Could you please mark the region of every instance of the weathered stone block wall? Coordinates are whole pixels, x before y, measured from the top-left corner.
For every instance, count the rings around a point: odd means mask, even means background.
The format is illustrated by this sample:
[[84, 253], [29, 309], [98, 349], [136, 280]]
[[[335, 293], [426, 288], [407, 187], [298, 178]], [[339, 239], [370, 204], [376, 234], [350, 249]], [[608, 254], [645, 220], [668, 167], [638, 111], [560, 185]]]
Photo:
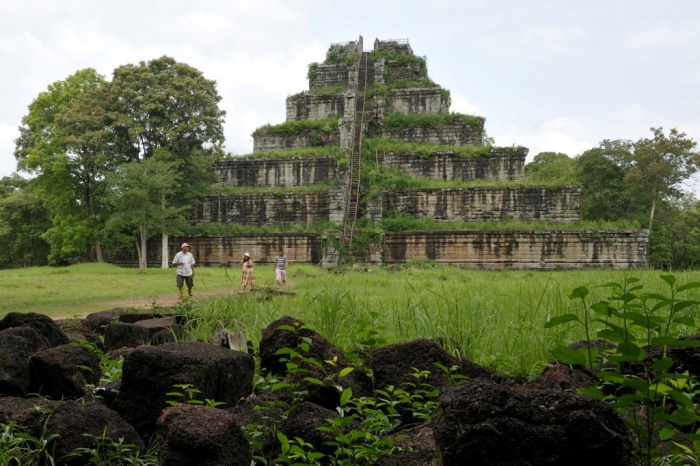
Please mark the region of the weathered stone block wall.
[[345, 98], [343, 94], [316, 95], [305, 93], [301, 95], [288, 97], [286, 101], [286, 121], [295, 121], [307, 119], [324, 119], [343, 115], [345, 103]]
[[335, 43], [330, 46], [327, 52], [326, 57], [328, 59], [332, 53], [341, 59], [348, 55], [358, 55], [362, 53], [363, 49], [363, 37], [360, 35], [357, 41], [352, 41], [344, 43]]
[[336, 64], [330, 65], [322, 64], [318, 64], [315, 69], [315, 78], [309, 82], [309, 88], [312, 89], [333, 86], [339, 84], [348, 84], [348, 67], [344, 64]]
[[[331, 266], [337, 263], [338, 254], [333, 241], [328, 239], [328, 236], [318, 233], [271, 233], [255, 235], [222, 235], [171, 237], [169, 243], [169, 263], [174, 257], [182, 242], [187, 242], [198, 266], [217, 266], [240, 267], [240, 261], [243, 253], [249, 253], [255, 264], [261, 265], [274, 263], [274, 259], [280, 247], [283, 247], [290, 263], [307, 263]], [[117, 253], [107, 250], [107, 261], [121, 266], [138, 267], [136, 253]], [[147, 253], [148, 266], [159, 268], [161, 264], [161, 240], [149, 240]], [[234, 277], [234, 286], [239, 285]], [[261, 276], [256, 274], [256, 279], [260, 280]], [[173, 281], [175, 276], [173, 270]]]
[[556, 223], [575, 222], [579, 220], [579, 205], [580, 189], [568, 187], [552, 187], [533, 186], [529, 187], [494, 187], [403, 189], [383, 192], [383, 206], [384, 212], [396, 211], [416, 217], [433, 218], [439, 222], [463, 221], [467, 222], [500, 221], [520, 221], [525, 222], [544, 221]]
[[254, 142], [253, 151], [257, 152], [277, 150], [302, 148], [324, 146], [338, 146], [340, 143], [340, 135], [338, 131], [328, 133], [317, 131], [312, 133], [287, 135], [281, 134], [272, 134], [254, 135]]
[[481, 120], [481, 125], [475, 128], [465, 123], [448, 125], [436, 128], [423, 128], [405, 129], [398, 131], [383, 131], [383, 136], [404, 141], [404, 142], [427, 143], [456, 146], [473, 145], [482, 145], [484, 120]]
[[320, 221], [342, 221], [343, 212], [345, 207], [344, 194], [343, 189], [333, 189], [327, 191], [317, 192], [257, 193], [225, 194], [217, 196], [208, 196], [198, 203], [193, 210], [189, 220], [194, 223], [233, 223], [257, 225], [281, 225], [293, 223], [307, 224]]
[[402, 233], [386, 233], [384, 263], [398, 263], [414, 259], [431, 259], [443, 263], [465, 267], [487, 269], [536, 269], [541, 270], [595, 268], [628, 269], [645, 267], [648, 236], [648, 230], [615, 230], [594, 232], [588, 231], [481, 231]]
[[177, 244], [171, 251], [171, 258], [178, 251], [177, 247], [183, 241], [187, 241], [191, 246], [191, 251], [198, 263], [207, 266], [238, 266], [243, 253], [249, 253], [255, 264], [265, 264], [273, 263], [279, 249], [283, 247], [290, 262], [319, 263], [323, 260], [324, 243], [323, 236], [317, 233], [280, 233], [276, 234], [246, 235], [223, 235], [187, 238], [177, 238], [172, 241]]
[[440, 88], [436, 87], [434, 88], [416, 88], [396, 89], [389, 92], [384, 105], [384, 111], [386, 114], [397, 112], [404, 114], [426, 114], [445, 113], [449, 112], [449, 102], [442, 101]]
[[213, 168], [219, 179], [219, 184], [234, 187], [280, 187], [307, 186], [324, 182], [330, 179], [335, 179], [340, 175], [336, 159], [331, 156], [319, 156], [315, 157], [267, 158], [262, 159], [252, 158], [233, 158], [221, 161], [215, 162]]
[[464, 157], [451, 153], [440, 153], [432, 155], [427, 159], [418, 154], [397, 154], [389, 153], [385, 154], [383, 166], [405, 172], [412, 176], [423, 177], [447, 181], [452, 180], [470, 181], [480, 179], [499, 181], [524, 180], [524, 168], [527, 149], [521, 148], [518, 153], [506, 154], [502, 151], [494, 151], [488, 156]]
[[373, 51], [389, 51], [397, 53], [404, 53], [409, 55], [413, 55], [413, 51], [407, 39], [389, 40], [380, 40], [376, 38], [373, 45]]
[[393, 80], [398, 80], [402, 79], [411, 80], [421, 79], [427, 77], [427, 68], [417, 63], [409, 63], [405, 65], [399, 66], [395, 62], [389, 61], [384, 58], [380, 58], [373, 63], [373, 73], [369, 76], [373, 76], [373, 82], [377, 84], [384, 84]]

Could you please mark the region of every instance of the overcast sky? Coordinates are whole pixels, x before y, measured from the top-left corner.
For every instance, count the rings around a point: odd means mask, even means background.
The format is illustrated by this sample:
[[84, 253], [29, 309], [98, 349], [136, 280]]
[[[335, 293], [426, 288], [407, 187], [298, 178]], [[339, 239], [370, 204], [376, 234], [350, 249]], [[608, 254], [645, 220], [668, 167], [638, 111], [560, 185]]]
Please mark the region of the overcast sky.
[[409, 39], [415, 54], [427, 57], [429, 76], [452, 94], [452, 111], [485, 116], [487, 133], [501, 146], [522, 145], [530, 148], [529, 160], [541, 151], [559, 151], [574, 157], [605, 139], [637, 139], [651, 135], [650, 127], [677, 128], [700, 141], [700, 0], [529, 0], [340, 1], [324, 0], [224, 0], [220, 1], [142, 0], [0, 0], [0, 178], [15, 171], [14, 140], [29, 103], [52, 82], [62, 80], [80, 69], [92, 67], [109, 79], [115, 67], [167, 55], [197, 68], [209, 79], [217, 81], [222, 107], [227, 113], [225, 126], [226, 148], [236, 155], [252, 152], [252, 131], [260, 125], [285, 121], [285, 96], [307, 89], [307, 64], [323, 60], [329, 44], [364, 38], [365, 50], [371, 49], [374, 39]]

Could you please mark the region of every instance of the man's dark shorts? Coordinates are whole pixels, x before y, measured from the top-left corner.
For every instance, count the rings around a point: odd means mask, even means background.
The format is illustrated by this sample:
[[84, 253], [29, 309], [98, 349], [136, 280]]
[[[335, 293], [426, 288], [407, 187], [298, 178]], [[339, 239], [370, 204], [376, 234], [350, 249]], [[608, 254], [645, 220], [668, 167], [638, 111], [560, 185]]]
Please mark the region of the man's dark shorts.
[[191, 276], [185, 276], [177, 275], [176, 280], [177, 285], [178, 289], [183, 287], [183, 283], [187, 284], [188, 289], [193, 287], [193, 277]]

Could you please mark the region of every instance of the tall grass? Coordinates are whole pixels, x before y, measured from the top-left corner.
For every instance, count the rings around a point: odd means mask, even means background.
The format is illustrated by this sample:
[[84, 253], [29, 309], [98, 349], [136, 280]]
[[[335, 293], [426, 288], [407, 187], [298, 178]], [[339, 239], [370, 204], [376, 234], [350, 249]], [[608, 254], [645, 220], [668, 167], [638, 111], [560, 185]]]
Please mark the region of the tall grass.
[[[479, 271], [442, 266], [429, 260], [398, 266], [370, 268], [355, 266], [329, 271], [311, 265], [291, 263], [288, 275], [288, 293], [278, 293], [272, 265], [256, 265], [257, 292], [237, 294], [240, 268], [198, 267], [194, 294], [218, 290], [217, 296], [196, 299], [181, 308], [193, 319], [185, 338], [208, 342], [217, 329], [241, 330], [257, 347], [263, 328], [281, 316], [288, 315], [301, 319], [342, 349], [352, 352], [381, 344], [428, 338], [439, 340], [456, 355], [464, 356], [507, 375], [528, 378], [538, 373], [547, 362], [550, 348], [584, 339], [583, 328], [561, 326], [545, 329], [544, 324], [554, 316], [582, 312], [579, 302], [567, 299], [571, 290], [585, 284], [600, 285], [630, 276], [639, 278], [645, 290], [663, 292], [666, 284], [658, 278], [661, 272], [646, 270], [631, 271], [593, 270], [547, 272], [525, 271]], [[101, 264], [82, 264], [64, 268], [37, 268], [0, 271], [3, 285], [0, 318], [8, 311], [41, 312], [56, 317], [104, 310], [112, 300], [140, 301], [175, 296], [174, 270], [151, 269], [143, 276], [136, 270]], [[675, 273], [680, 283], [700, 280], [700, 271]], [[593, 285], [589, 302], [605, 299], [609, 290]], [[688, 299], [700, 299], [699, 290], [688, 290]]]
[[[259, 342], [261, 328], [283, 315], [291, 315], [304, 321], [335, 344], [349, 352], [379, 343], [390, 343], [422, 338], [437, 339], [457, 355], [463, 356], [511, 376], [529, 378], [540, 372], [547, 362], [550, 348], [584, 339], [582, 329], [565, 327], [545, 330], [544, 325], [551, 317], [579, 311], [578, 304], [567, 299], [570, 290], [584, 283], [602, 284], [621, 279], [624, 274], [639, 277], [646, 288], [662, 290], [663, 284], [655, 271], [637, 271], [625, 272], [604, 270], [547, 272], [511, 271], [498, 272], [465, 270], [428, 264], [423, 267], [398, 269], [380, 268], [367, 271], [362, 268], [349, 269], [342, 273], [330, 273], [305, 265], [293, 265], [288, 273], [294, 295], [275, 294], [264, 287], [273, 286], [272, 270], [262, 280], [263, 290], [244, 295], [214, 298], [195, 306], [191, 313], [200, 321], [189, 336], [206, 342], [213, 332], [207, 322], [219, 327], [244, 331], [255, 347]], [[699, 280], [700, 272], [678, 273], [679, 281]], [[590, 300], [606, 298], [606, 290], [594, 287]]]

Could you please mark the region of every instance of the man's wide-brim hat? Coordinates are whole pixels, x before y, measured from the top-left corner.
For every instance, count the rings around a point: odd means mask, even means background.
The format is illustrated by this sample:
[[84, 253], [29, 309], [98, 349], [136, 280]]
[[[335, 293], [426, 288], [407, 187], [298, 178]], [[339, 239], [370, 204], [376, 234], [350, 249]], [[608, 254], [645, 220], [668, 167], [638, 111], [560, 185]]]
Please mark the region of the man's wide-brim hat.
[[250, 258], [250, 255], [248, 253], [244, 253], [243, 256], [243, 257], [247, 257]]
[[189, 244], [185, 243], [184, 242], [181, 246], [181, 249], [185, 247], [189, 247]]

